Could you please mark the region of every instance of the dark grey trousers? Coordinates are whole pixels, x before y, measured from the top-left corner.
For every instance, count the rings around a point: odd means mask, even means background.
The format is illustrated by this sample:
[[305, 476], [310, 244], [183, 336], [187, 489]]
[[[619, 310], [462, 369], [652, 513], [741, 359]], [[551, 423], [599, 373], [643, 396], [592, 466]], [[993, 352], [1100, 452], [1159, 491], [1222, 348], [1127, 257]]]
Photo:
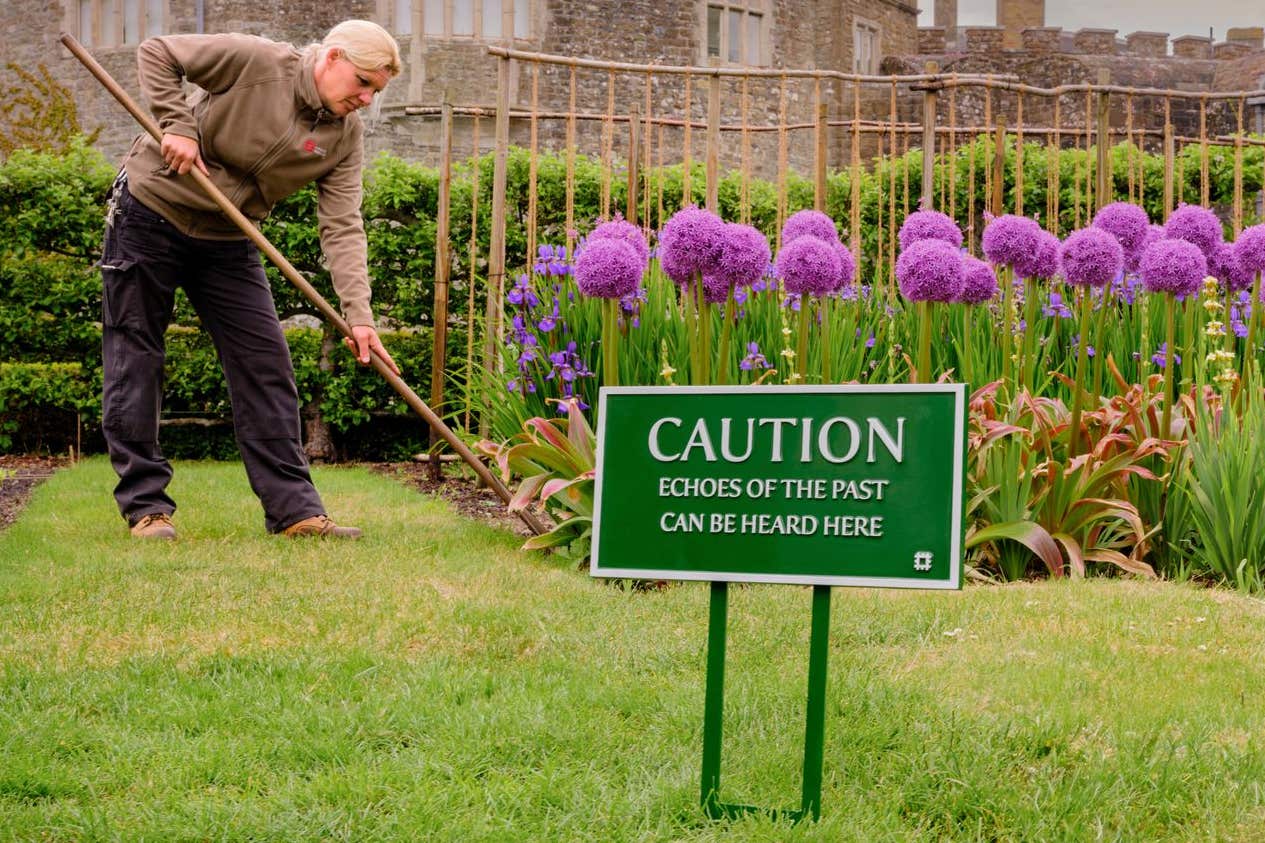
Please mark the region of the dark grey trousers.
[[177, 506], [165, 490], [173, 473], [158, 444], [165, 352], [164, 335], [172, 316], [176, 288], [181, 286], [215, 344], [229, 390], [235, 434], [251, 487], [263, 505], [266, 529], [274, 533], [304, 518], [326, 512], [311, 479], [301, 445], [299, 407], [293, 367], [257, 249], [249, 240], [217, 241], [188, 237], [130, 195], [122, 179], [112, 188], [102, 260], [103, 292], [103, 429], [113, 467], [120, 478], [114, 493], [122, 516], [131, 524], [148, 513], [172, 513]]

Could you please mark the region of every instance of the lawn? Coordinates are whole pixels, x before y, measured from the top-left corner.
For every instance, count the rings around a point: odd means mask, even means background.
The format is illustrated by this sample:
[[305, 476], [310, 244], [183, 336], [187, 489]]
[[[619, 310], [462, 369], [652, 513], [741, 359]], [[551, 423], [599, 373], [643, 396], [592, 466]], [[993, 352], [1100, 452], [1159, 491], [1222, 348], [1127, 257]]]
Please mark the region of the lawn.
[[[0, 534], [0, 840], [822, 840], [1265, 840], [1265, 607], [1258, 599], [1191, 586], [1112, 579], [968, 588], [956, 593], [836, 589], [833, 604], [821, 821], [794, 826], [761, 816], [707, 823], [698, 808], [708, 589], [700, 583], [641, 593], [595, 581], [566, 561], [518, 550], [519, 537], [457, 516], [445, 505], [362, 468], [319, 469], [315, 475], [333, 515], [367, 529], [360, 543], [292, 542], [264, 535], [261, 515], [236, 464], [185, 463], [177, 469], [179, 543], [131, 542], [113, 507], [109, 464], [93, 458], [43, 484], [18, 522]], [[799, 793], [811, 591], [790, 585], [731, 588], [722, 800], [795, 808]]]

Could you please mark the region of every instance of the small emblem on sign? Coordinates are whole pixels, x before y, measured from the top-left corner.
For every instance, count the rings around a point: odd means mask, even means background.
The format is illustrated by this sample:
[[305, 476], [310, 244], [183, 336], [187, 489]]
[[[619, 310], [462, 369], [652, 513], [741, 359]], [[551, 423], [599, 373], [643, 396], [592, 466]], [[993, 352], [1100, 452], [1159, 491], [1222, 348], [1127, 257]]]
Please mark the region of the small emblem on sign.
[[926, 551], [921, 551], [914, 554], [913, 566], [915, 571], [922, 572], [929, 572], [932, 568], [933, 553]]

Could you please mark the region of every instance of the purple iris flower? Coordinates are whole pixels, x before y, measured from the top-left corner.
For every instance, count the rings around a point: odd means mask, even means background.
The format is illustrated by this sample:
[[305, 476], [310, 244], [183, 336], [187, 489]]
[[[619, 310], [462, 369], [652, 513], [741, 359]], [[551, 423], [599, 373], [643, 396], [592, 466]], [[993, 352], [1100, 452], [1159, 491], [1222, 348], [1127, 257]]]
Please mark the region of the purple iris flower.
[[[1151, 358], [1152, 363], [1161, 368], [1165, 367], [1168, 348], [1166, 342], [1162, 342], [1156, 352]], [[1180, 355], [1174, 352], [1173, 359], [1175, 364], [1180, 365], [1182, 361]]]

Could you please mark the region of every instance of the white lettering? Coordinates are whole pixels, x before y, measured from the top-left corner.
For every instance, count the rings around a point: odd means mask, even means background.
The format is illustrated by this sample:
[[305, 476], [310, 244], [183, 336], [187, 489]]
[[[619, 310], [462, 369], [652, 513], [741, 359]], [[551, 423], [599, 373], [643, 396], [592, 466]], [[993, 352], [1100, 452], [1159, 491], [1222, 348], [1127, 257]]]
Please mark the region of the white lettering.
[[660, 429], [665, 425], [670, 424], [679, 428], [682, 424], [681, 418], [665, 417], [656, 421], [650, 429], [648, 437], [648, 447], [653, 458], [657, 461], [663, 462], [674, 461], [680, 458], [680, 454], [672, 455], [665, 454], [661, 449], [658, 440]]
[[773, 426], [770, 461], [775, 463], [782, 462], [782, 426], [787, 425], [795, 426], [797, 422], [795, 418], [760, 418], [758, 424], [762, 427], [767, 424], [772, 424]]
[[747, 418], [747, 447], [745, 452], [740, 456], [735, 455], [731, 449], [731, 434], [732, 418], [721, 418], [721, 450], [725, 461], [732, 463], [743, 462], [750, 458], [754, 445], [754, 429], [755, 419]]
[[692, 449], [701, 448], [703, 452], [705, 461], [714, 463], [717, 459], [716, 454], [704, 419], [700, 418], [696, 423], [692, 432], [680, 457], [681, 461], [688, 461]]
[[[859, 426], [850, 417], [831, 417], [821, 427], [818, 439], [818, 449], [823, 458], [830, 462], [838, 464], [849, 462], [855, 457], [860, 445], [860, 433]], [[844, 456], [836, 456], [830, 446], [830, 431], [835, 424], [842, 424], [847, 427], [850, 438], [850, 444]]]
[[880, 439], [887, 450], [897, 463], [903, 462], [903, 438], [905, 417], [897, 417], [897, 434], [894, 440], [889, 431], [884, 427], [879, 419], [871, 417], [867, 419], [869, 435], [867, 462], [875, 463], [875, 438]]

